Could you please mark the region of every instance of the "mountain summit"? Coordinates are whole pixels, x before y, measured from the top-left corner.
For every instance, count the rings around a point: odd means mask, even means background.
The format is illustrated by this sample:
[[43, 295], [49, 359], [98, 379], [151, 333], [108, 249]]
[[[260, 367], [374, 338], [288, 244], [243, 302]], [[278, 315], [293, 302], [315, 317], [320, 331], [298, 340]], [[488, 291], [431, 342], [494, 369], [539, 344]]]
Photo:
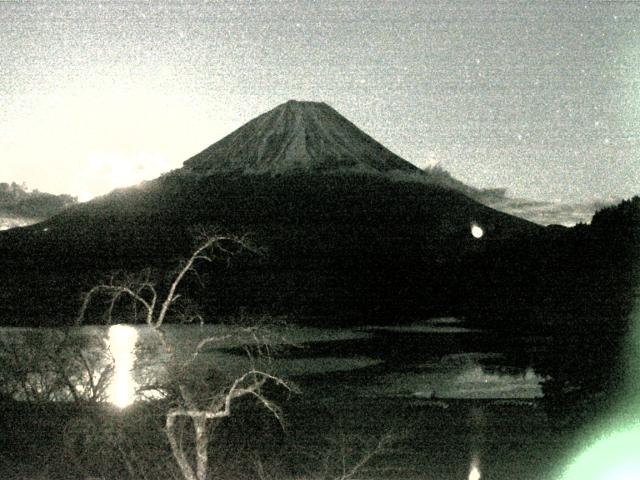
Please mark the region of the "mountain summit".
[[366, 172], [387, 172], [392, 171], [417, 172], [418, 168], [396, 155], [365, 133], [327, 104], [316, 102], [305, 102], [290, 100], [250, 121], [224, 138], [183, 163], [185, 170], [202, 174], [233, 171], [261, 173], [281, 173], [289, 171], [317, 171], [352, 170]]

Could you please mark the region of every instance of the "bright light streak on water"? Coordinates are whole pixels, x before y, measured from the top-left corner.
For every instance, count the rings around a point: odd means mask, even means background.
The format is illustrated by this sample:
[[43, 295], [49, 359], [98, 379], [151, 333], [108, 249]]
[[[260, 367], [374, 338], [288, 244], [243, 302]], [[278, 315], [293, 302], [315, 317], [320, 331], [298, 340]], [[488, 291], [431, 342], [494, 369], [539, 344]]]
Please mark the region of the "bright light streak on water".
[[114, 361], [114, 371], [113, 378], [109, 387], [108, 394], [109, 402], [120, 408], [126, 407], [134, 402], [135, 398], [136, 385], [133, 379], [132, 372], [135, 359], [135, 348], [138, 336], [137, 330], [131, 326], [123, 325], [114, 325], [109, 328], [108, 335], [108, 346], [113, 357]]
[[472, 465], [468, 478], [468, 480], [479, 480], [481, 479], [481, 475], [478, 467], [474, 465]]

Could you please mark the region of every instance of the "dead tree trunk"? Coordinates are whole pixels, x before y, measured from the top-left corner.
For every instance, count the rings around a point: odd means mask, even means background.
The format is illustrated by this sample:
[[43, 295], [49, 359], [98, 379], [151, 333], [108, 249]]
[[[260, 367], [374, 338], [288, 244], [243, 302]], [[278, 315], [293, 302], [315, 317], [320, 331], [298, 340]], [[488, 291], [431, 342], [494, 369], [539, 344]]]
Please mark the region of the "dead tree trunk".
[[[267, 373], [253, 369], [234, 380], [228, 391], [224, 394], [216, 396], [206, 407], [199, 407], [183, 384], [179, 386], [181, 401], [186, 407], [175, 408], [166, 413], [165, 430], [173, 456], [177, 463], [185, 480], [207, 480], [208, 470], [208, 451], [209, 443], [207, 424], [209, 420], [218, 420], [230, 416], [232, 402], [239, 397], [250, 395], [254, 397], [261, 403], [282, 423], [282, 419], [279, 408], [262, 394], [261, 388], [267, 381], [271, 381], [289, 390], [292, 388], [281, 379]], [[256, 251], [243, 238], [216, 235], [206, 237], [177, 271], [169, 287], [166, 297], [161, 301], [159, 311], [157, 289], [147, 276], [137, 280], [130, 278], [120, 284], [114, 281], [93, 287], [85, 296], [77, 322], [81, 324], [94, 294], [110, 294], [110, 302], [106, 313], [108, 322], [111, 322], [116, 301], [123, 296], [130, 297], [136, 306], [141, 306], [145, 312], [145, 323], [156, 333], [167, 352], [172, 352], [162, 332], [161, 328], [171, 307], [180, 296], [177, 292], [179, 286], [186, 274], [195, 270], [195, 264], [200, 261], [213, 262], [213, 257], [206, 253], [215, 247], [227, 257], [235, 253], [225, 248], [223, 242], [236, 243], [241, 248]], [[176, 433], [176, 425], [179, 418], [189, 419], [193, 424], [195, 444], [195, 466], [192, 465]], [[191, 358], [181, 366], [185, 370], [191, 365], [203, 347], [208, 344], [218, 342], [227, 337], [211, 336], [200, 341]]]

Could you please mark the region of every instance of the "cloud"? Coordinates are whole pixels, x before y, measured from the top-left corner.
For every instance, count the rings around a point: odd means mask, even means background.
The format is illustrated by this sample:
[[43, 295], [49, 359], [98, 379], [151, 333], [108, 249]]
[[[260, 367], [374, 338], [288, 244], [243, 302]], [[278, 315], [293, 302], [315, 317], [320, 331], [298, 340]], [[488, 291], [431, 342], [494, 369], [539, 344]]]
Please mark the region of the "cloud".
[[76, 202], [76, 199], [68, 195], [56, 195], [35, 191], [31, 192], [27, 190], [25, 186], [14, 183], [0, 183], [0, 230], [4, 230], [20, 226], [24, 226], [38, 222], [50, 217], [63, 209], [67, 206]]
[[17, 217], [11, 217], [1, 210], [0, 211], [0, 231], [7, 230], [12, 228], [26, 226], [35, 223], [37, 223], [38, 219], [31, 218]]
[[480, 190], [476, 199], [494, 209], [543, 225], [558, 225], [571, 226], [581, 223], [590, 223], [592, 217], [596, 211], [613, 204], [619, 203], [620, 199], [602, 200], [598, 199], [582, 202], [576, 202], [568, 203], [548, 201], [539, 201], [520, 198], [508, 198], [506, 189], [492, 189], [490, 190]]
[[440, 185], [458, 191], [483, 204], [495, 209], [533, 222], [542, 225], [558, 225], [571, 226], [581, 223], [590, 223], [592, 217], [597, 210], [621, 202], [620, 198], [611, 198], [606, 200], [594, 199], [583, 202], [566, 203], [553, 201], [541, 201], [522, 198], [509, 197], [507, 188], [497, 188], [481, 189], [467, 185], [456, 179], [438, 165], [434, 167], [429, 167], [413, 172], [391, 172], [387, 174], [396, 181], [406, 181]]

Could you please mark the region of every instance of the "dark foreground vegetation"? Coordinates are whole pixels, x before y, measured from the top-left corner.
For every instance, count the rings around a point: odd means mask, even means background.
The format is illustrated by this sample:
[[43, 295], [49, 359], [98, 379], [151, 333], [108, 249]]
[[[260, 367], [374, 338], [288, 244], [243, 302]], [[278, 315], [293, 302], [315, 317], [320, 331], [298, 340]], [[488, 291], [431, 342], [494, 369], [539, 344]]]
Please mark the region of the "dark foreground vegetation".
[[[283, 403], [286, 425], [284, 429], [263, 409], [249, 400], [237, 405], [235, 415], [210, 428], [209, 479], [335, 479], [358, 478], [381, 479], [467, 478], [475, 458], [485, 479], [540, 479], [558, 469], [571, 445], [572, 432], [551, 430], [543, 410], [529, 405], [491, 405], [485, 401], [449, 401], [446, 409], [427, 401], [383, 398], [356, 398], [314, 399], [306, 394]], [[100, 405], [80, 407], [67, 404], [34, 404], [5, 402], [3, 407], [0, 475], [8, 479], [183, 479], [174, 459], [164, 433], [164, 413], [171, 405], [160, 403], [138, 404], [123, 411]], [[190, 442], [191, 425], [180, 424], [186, 447]]]

